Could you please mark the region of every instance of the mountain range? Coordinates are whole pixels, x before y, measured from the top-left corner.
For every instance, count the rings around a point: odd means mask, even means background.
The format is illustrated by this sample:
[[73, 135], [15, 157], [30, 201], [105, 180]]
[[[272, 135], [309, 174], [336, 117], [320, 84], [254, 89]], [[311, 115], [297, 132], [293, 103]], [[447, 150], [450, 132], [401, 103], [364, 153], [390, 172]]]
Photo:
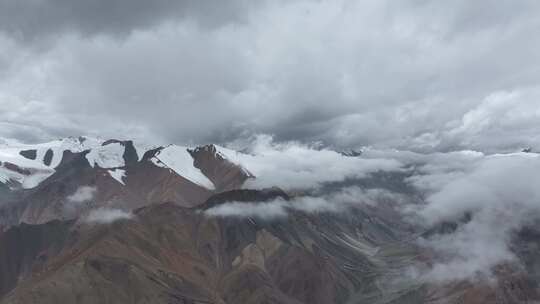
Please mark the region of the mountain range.
[[[295, 179], [308, 180], [316, 170], [309, 167], [296, 168], [297, 161], [278, 156], [259, 157], [256, 151], [236, 151], [215, 144], [193, 147], [174, 145], [162, 146], [142, 145], [130, 140], [102, 140], [89, 137], [78, 137], [32, 145], [0, 140], [0, 303], [205, 303], [228, 304], [246, 303], [393, 304], [435, 303], [464, 304], [489, 303], [540, 303], [540, 226], [532, 223], [514, 230], [508, 244], [517, 261], [505, 261], [492, 266], [490, 278], [457, 277], [449, 280], [423, 274], [447, 257], [428, 246], [423, 246], [422, 240], [437, 240], [461, 230], [475, 216], [470, 214], [421, 227], [403, 215], [403, 210], [423, 203], [426, 194], [410, 184], [417, 174], [414, 167], [381, 160], [357, 151], [340, 153], [324, 150], [314, 156], [297, 150], [298, 159], [308, 158], [322, 164], [329, 154], [341, 161], [316, 171], [316, 175], [328, 175], [315, 187], [305, 187]], [[362, 174], [347, 174], [345, 178], [332, 178], [336, 171], [348, 172], [353, 165], [362, 165]], [[336, 207], [332, 201], [347, 202], [346, 207]], [[284, 163], [284, 167], [275, 166], [274, 158]], [[294, 167], [294, 179], [285, 168]], [[275, 179], [269, 172], [280, 171]]]

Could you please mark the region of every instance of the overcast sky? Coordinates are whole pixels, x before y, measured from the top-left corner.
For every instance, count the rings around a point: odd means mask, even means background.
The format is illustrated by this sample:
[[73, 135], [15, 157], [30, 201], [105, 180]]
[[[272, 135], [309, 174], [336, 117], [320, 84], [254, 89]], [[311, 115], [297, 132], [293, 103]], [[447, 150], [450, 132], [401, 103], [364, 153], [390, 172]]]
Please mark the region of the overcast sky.
[[298, 1], [96, 0], [91, 1], [55, 0], [0, 0], [0, 136], [31, 142], [82, 134], [141, 139], [160, 142], [183, 143], [225, 142], [258, 133], [273, 134], [276, 140], [320, 141], [340, 148], [368, 145], [421, 151], [471, 149], [490, 151], [514, 150], [527, 146], [540, 147], [540, 2], [536, 0], [431, 1], [417, 0], [403, 1], [365, 0]]

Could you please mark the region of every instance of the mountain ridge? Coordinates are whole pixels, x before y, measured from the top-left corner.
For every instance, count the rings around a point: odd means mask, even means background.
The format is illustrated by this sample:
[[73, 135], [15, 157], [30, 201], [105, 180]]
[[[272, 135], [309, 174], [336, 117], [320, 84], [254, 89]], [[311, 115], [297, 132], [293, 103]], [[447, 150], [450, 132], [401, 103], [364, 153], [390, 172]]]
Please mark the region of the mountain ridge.
[[[483, 303], [526, 304], [540, 302], [538, 264], [538, 224], [530, 223], [509, 235], [509, 248], [515, 255], [515, 261], [502, 260], [490, 269], [490, 280], [465, 277], [450, 280], [427, 276], [447, 256], [424, 244], [462, 231], [476, 219], [474, 212], [434, 224], [426, 230], [406, 211], [425, 205], [425, 194], [414, 184], [423, 156], [407, 154], [408, 163], [384, 158], [367, 151], [352, 154], [284, 146], [276, 150], [260, 148], [252, 153], [239, 152], [215, 145], [188, 147], [175, 145], [142, 147], [130, 140], [70, 139], [32, 146], [1, 145], [0, 152], [4, 178], [0, 184], [0, 303], [180, 303], [367, 304], [478, 304]], [[518, 157], [531, 161], [537, 158], [537, 154], [519, 154], [487, 156], [488, 160], [507, 160]], [[456, 156], [475, 159], [484, 155], [466, 152]], [[32, 176], [46, 171], [48, 176]], [[38, 183], [24, 183], [26, 178]]]

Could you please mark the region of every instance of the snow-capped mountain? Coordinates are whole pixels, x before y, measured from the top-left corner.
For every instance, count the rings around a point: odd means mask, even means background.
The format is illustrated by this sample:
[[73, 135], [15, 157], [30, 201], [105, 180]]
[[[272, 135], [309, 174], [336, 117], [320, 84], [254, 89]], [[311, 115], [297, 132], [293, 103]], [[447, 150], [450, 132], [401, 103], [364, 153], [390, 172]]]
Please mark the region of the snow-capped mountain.
[[[90, 166], [107, 170], [111, 177], [123, 185], [126, 174], [126, 154], [130, 152], [136, 161], [142, 161], [144, 154], [151, 150], [156, 150], [149, 160], [156, 166], [168, 169], [193, 183], [211, 190], [215, 190], [215, 186], [211, 180], [202, 173], [200, 169], [194, 166], [194, 160], [190, 149], [196, 152], [202, 149], [176, 145], [169, 145], [165, 147], [159, 147], [148, 145], [136, 144], [130, 141], [104, 140], [88, 137], [67, 138], [40, 144], [29, 145], [5, 140], [0, 141], [0, 182], [14, 188], [21, 187], [25, 189], [35, 188], [43, 181], [56, 172], [56, 168], [61, 164], [66, 152], [77, 153], [85, 153], [85, 158]], [[216, 146], [215, 155], [219, 154], [222, 159], [228, 159], [225, 155], [234, 156], [235, 152], [222, 147]], [[235, 159], [230, 161], [239, 164], [239, 162]]]
[[[15, 195], [0, 198], [9, 202], [0, 202], [0, 209], [7, 205], [17, 204], [20, 214], [14, 216], [10, 211], [10, 222], [42, 223], [57, 218], [70, 218], [101, 206], [116, 207], [128, 210], [156, 202], [169, 201], [188, 206], [197, 205], [209, 197], [212, 193], [239, 187], [247, 179], [253, 176], [235, 160], [229, 160], [224, 154], [233, 154], [227, 149], [217, 146], [193, 147], [170, 145], [164, 147], [132, 143], [134, 141], [104, 140], [87, 137], [78, 137], [59, 140], [41, 144], [31, 145], [17, 143], [4, 140], [0, 148], [0, 186]], [[80, 188], [87, 187], [100, 188], [90, 207], [86, 204], [69, 204], [68, 198]], [[65, 211], [68, 205], [77, 205], [76, 210]]]
[[88, 150], [87, 158], [90, 165], [97, 164], [105, 168], [119, 166], [124, 166], [120, 160], [123, 152], [122, 148], [118, 149], [116, 144], [102, 146], [103, 141], [92, 138], [83, 137], [75, 138], [70, 137], [64, 139], [38, 144], [31, 145], [5, 140], [0, 145], [0, 181], [13, 187], [20, 186], [25, 189], [30, 189], [36, 187], [44, 180], [55, 172], [55, 168], [60, 164], [66, 151], [77, 153]]

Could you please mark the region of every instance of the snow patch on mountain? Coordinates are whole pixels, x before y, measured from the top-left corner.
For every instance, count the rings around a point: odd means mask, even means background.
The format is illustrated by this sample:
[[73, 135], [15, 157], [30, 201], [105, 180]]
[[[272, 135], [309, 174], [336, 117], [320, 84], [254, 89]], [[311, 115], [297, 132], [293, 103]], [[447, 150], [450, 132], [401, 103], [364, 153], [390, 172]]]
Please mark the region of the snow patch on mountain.
[[[44, 180], [54, 173], [54, 170], [32, 171], [34, 173], [27, 175], [8, 169], [2, 164], [0, 167], [0, 183], [14, 183], [19, 184], [22, 188], [27, 189], [33, 188], [40, 184]], [[28, 168], [24, 168], [25, 170], [29, 170]]]
[[243, 170], [245, 174], [249, 176], [254, 176], [249, 170], [244, 167], [245, 164], [251, 162], [252, 164], [255, 160], [255, 156], [239, 152], [238, 151], [223, 147], [218, 145], [214, 145], [218, 154], [223, 158], [238, 166]]
[[93, 167], [97, 166], [103, 168], [112, 168], [121, 167], [125, 166], [123, 156], [125, 148], [122, 144], [114, 142], [116, 143], [111, 143], [104, 146], [99, 146], [92, 149], [86, 154], [86, 158], [91, 166]]
[[139, 142], [133, 142], [133, 147], [134, 147], [137, 154], [138, 160], [139, 161], [141, 161], [145, 153], [150, 150], [158, 148], [160, 146], [151, 144]]
[[126, 175], [126, 171], [122, 169], [114, 169], [112, 170], [108, 170], [109, 174], [116, 180], [123, 185], [125, 185], [125, 183], [123, 180], [123, 179]]
[[42, 163], [28, 159], [19, 154], [20, 149], [16, 147], [9, 147], [5, 145], [0, 148], [0, 182], [5, 183], [15, 183], [26, 189], [35, 187], [42, 181], [52, 174], [55, 171]]
[[[55, 172], [55, 168], [60, 164], [66, 151], [77, 153], [87, 150], [91, 150], [89, 162], [92, 166], [94, 163], [111, 165], [111, 159], [116, 160], [115, 154], [119, 151], [118, 147], [109, 147], [101, 149], [103, 140], [89, 137], [68, 137], [68, 138], [37, 144], [24, 144], [11, 139], [2, 139], [0, 142], [0, 183], [11, 184], [12, 187], [21, 187], [27, 189], [34, 188]], [[24, 156], [25, 152], [32, 154], [32, 157]], [[122, 159], [123, 151], [123, 146], [122, 151], [119, 155]], [[96, 149], [100, 150], [93, 153], [91, 152]], [[118, 167], [118, 161], [113, 164]], [[114, 153], [109, 153], [114, 149]]]
[[188, 151], [188, 147], [175, 145], [171, 145], [162, 149], [152, 160], [156, 166], [168, 168], [183, 177], [196, 184], [212, 190], [216, 189], [214, 185], [198, 168], [194, 167], [194, 161], [191, 155]]

